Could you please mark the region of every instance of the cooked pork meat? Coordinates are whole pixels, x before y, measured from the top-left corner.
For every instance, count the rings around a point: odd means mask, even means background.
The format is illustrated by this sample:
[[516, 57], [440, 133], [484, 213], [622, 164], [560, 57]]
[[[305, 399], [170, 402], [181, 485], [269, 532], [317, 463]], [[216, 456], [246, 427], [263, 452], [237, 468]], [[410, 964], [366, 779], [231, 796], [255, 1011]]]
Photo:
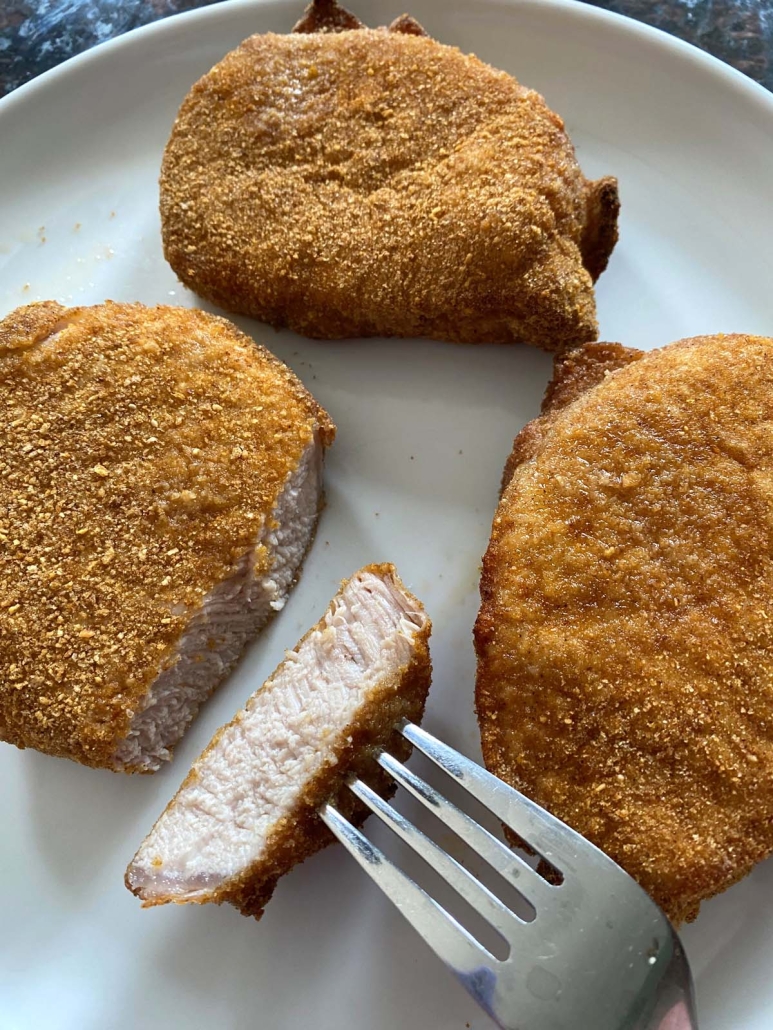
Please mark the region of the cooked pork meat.
[[551, 350], [597, 338], [593, 283], [605, 268], [617, 238], [618, 193], [615, 178], [585, 179], [562, 121], [539, 94], [477, 59], [429, 38], [414, 20], [404, 15], [386, 29], [369, 29], [331, 0], [315, 0], [293, 33], [252, 35], [195, 84], [181, 106], [162, 160], [160, 199], [164, 252], [174, 271], [188, 287], [222, 307], [316, 338], [420, 336], [464, 342], [528, 342]]
[[202, 703], [235, 664], [245, 644], [284, 602], [313, 534], [320, 504], [322, 452], [335, 433], [331, 422], [287, 367], [224, 320], [200, 311], [124, 304], [68, 309], [52, 302], [20, 308], [0, 322], [0, 425], [7, 427], [0, 441], [0, 739], [95, 766], [127, 771], [154, 771], [166, 759]]
[[694, 917], [702, 900], [728, 887], [773, 851], [773, 401], [773, 339], [738, 335], [691, 338], [649, 353], [593, 343], [560, 359], [540, 417], [521, 432], [515, 443], [484, 564], [476, 639], [478, 654], [477, 706], [485, 761], [492, 771], [519, 788], [595, 842], [637, 879], [676, 923]]
[[354, 773], [385, 793], [390, 789], [372, 759], [375, 750], [385, 747], [405, 757], [406, 744], [393, 727], [402, 716], [416, 722], [421, 718], [430, 681], [429, 622], [419, 601], [404, 588], [391, 565], [367, 566], [345, 583], [318, 624], [306, 635], [232, 721], [218, 731], [138, 851], [127, 871], [126, 885], [147, 904], [229, 902], [248, 915], [260, 916], [280, 876], [333, 839], [315, 812], [329, 798], [356, 820], [362, 817], [344, 783]]

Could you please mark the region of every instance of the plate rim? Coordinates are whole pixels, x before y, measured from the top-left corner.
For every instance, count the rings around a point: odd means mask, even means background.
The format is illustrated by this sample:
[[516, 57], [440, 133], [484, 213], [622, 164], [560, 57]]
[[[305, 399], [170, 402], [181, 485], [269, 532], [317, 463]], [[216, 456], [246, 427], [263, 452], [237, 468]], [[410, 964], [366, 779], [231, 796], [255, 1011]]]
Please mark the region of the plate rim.
[[[502, 6], [542, 12], [549, 10], [589, 24], [596, 22], [646, 46], [651, 46], [673, 57], [682, 59], [759, 108], [773, 120], [773, 92], [733, 66], [696, 46], [664, 30], [582, 0], [497, 0]], [[98, 63], [123, 49], [130, 49], [148, 38], [172, 33], [183, 27], [215, 20], [227, 20], [232, 12], [276, 4], [289, 5], [290, 0], [220, 0], [207, 6], [173, 14], [130, 30], [71, 57], [18, 87], [0, 99], [0, 120], [34, 97], [92, 64]]]

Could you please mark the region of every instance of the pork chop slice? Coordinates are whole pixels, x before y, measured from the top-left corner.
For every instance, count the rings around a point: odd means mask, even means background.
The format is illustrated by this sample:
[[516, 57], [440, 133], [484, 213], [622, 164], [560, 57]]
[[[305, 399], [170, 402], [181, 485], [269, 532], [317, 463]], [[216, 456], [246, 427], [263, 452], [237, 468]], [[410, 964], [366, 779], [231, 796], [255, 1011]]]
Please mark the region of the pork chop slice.
[[169, 903], [230, 902], [247, 915], [260, 916], [280, 877], [299, 862], [334, 840], [316, 813], [320, 804], [331, 799], [349, 816], [359, 821], [364, 817], [344, 783], [354, 773], [385, 794], [390, 787], [372, 759], [382, 747], [404, 757], [409, 749], [394, 727], [400, 718], [421, 719], [431, 676], [428, 642], [431, 626], [420, 602], [404, 587], [391, 564], [366, 566], [344, 583], [320, 621], [296, 646], [232, 721], [217, 732], [137, 852], [126, 873], [126, 886], [148, 906]]
[[166, 760], [202, 704], [235, 664], [245, 644], [284, 603], [313, 535], [321, 502], [322, 456], [336, 434], [332, 421], [287, 366], [224, 319], [193, 309], [111, 303], [73, 308], [49, 301], [22, 307], [0, 320], [0, 426], [10, 428], [0, 432], [0, 740], [94, 766], [129, 772], [152, 772]]

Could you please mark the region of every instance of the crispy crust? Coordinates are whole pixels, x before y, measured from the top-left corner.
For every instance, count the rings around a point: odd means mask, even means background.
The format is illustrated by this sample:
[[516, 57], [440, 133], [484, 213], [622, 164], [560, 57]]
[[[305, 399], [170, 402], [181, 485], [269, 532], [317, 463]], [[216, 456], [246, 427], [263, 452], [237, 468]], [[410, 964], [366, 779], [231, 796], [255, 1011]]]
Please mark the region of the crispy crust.
[[338, 32], [363, 28], [363, 24], [352, 14], [343, 8], [334, 0], [313, 0], [305, 10], [302, 18], [297, 22], [292, 31], [298, 33]]
[[[429, 651], [430, 621], [426, 619], [425, 626], [416, 634], [414, 651], [408, 664], [385, 679], [359, 714], [359, 718], [342, 732], [331, 753], [331, 761], [306, 787], [302, 799], [282, 825], [269, 837], [268, 857], [254, 864], [240, 875], [211, 893], [183, 901], [171, 896], [143, 902], [144, 908], [167, 903], [231, 903], [245, 914], [259, 919], [280, 878], [294, 866], [333, 842], [333, 836], [318, 817], [317, 810], [323, 802], [330, 801], [349, 819], [361, 824], [369, 811], [345, 787], [346, 780], [354, 775], [362, 779], [386, 798], [395, 792], [395, 784], [373, 761], [374, 752], [385, 749], [402, 761], [410, 755], [411, 747], [394, 728], [401, 717], [417, 723], [422, 718], [431, 679], [431, 664]], [[391, 576], [420, 612], [424, 607], [403, 585], [391, 563], [368, 565], [358, 572], [370, 572], [377, 576]], [[165, 810], [172, 808], [182, 790], [196, 779], [198, 765], [216, 748], [228, 724], [216, 733]], [[310, 635], [324, 626], [325, 615], [309, 630], [294, 648], [296, 653]], [[129, 877], [130, 865], [125, 881], [128, 889], [133, 890]]]
[[407, 14], [403, 14], [394, 20], [388, 27], [388, 31], [418, 36], [429, 36], [421, 25], [411, 16]]
[[208, 592], [229, 575], [241, 556], [251, 549], [284, 484], [317, 431], [325, 445], [334, 435], [333, 423], [286, 366], [223, 319], [196, 310], [109, 303], [88, 308], [69, 308], [49, 302], [19, 309], [0, 322], [0, 424], [12, 428], [0, 440], [0, 739], [98, 767], [112, 767], [112, 758], [153, 680], [174, 659], [176, 642]]
[[518, 466], [536, 456], [556, 414], [588, 390], [597, 385], [610, 373], [641, 358], [645, 352], [623, 347], [619, 344], [598, 342], [557, 355], [554, 361], [553, 376], [546, 390], [539, 417], [526, 424], [514, 440], [512, 450], [506, 462], [501, 484], [502, 494]]
[[528, 342], [552, 351], [596, 338], [597, 330], [592, 282], [605, 266], [617, 236], [618, 201], [615, 179], [585, 180], [562, 122], [536, 93], [521, 87], [513, 78], [428, 37], [414, 19], [404, 15], [387, 29], [368, 29], [330, 0], [312, 4], [291, 35], [253, 35], [192, 87], [180, 110], [162, 161], [160, 202], [165, 256], [184, 283], [218, 305], [309, 336], [326, 339], [377, 335], [424, 336], [461, 342]]
[[0, 321], [0, 360], [11, 356], [12, 352], [18, 353], [32, 348], [54, 332], [58, 323], [63, 320], [68, 313], [68, 309], [54, 301], [46, 301], [17, 308]]
[[475, 629], [478, 669], [476, 700], [485, 764], [593, 840], [639, 880], [675, 923], [694, 918], [701, 901], [731, 886], [773, 849], [773, 632], [767, 620], [773, 571], [773, 452], [768, 429], [773, 422], [773, 341], [756, 336], [697, 337], [648, 354], [611, 345], [589, 345], [558, 363], [541, 415], [517, 437], [483, 567], [480, 611]]
[[610, 257], [619, 237], [618, 224], [620, 205], [617, 180], [608, 176], [589, 184], [586, 221], [581, 244], [583, 263], [595, 282], [606, 268]]

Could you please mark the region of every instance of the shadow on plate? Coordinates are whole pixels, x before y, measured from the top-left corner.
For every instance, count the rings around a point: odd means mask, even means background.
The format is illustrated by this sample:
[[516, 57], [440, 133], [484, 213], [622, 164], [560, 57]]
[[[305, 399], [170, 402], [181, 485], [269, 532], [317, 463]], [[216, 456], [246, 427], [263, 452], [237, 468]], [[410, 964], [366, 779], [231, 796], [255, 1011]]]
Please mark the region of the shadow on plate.
[[[313, 341], [288, 332], [277, 332], [255, 320], [230, 315], [199, 301], [205, 310], [231, 318], [244, 331], [287, 363], [329, 412], [340, 430], [329, 456], [330, 468], [344, 465], [383, 491], [468, 503], [471, 496], [495, 497], [502, 469], [513, 439], [524, 423], [537, 414], [552, 370], [552, 356], [528, 346], [462, 345], [426, 340], [380, 339], [341, 341]], [[468, 447], [471, 438], [480, 442], [475, 453]]]
[[[147, 913], [160, 921], [165, 915], [175, 927], [158, 934], [158, 948], [146, 959], [154, 974], [168, 984], [176, 996], [186, 997], [186, 1008], [202, 1012], [201, 1025], [218, 1025], [233, 1030], [253, 1030], [257, 1027], [368, 1027], [374, 1012], [389, 1012], [393, 1025], [408, 1030], [423, 1030], [434, 1013], [448, 1008], [448, 994], [458, 995], [461, 1026], [477, 1012], [452, 977], [436, 976], [437, 959], [340, 847], [334, 846], [308, 860], [282, 880], [260, 923], [242, 916], [228, 906], [219, 909], [212, 905]], [[387, 941], [400, 940], [400, 949], [386, 948]], [[317, 1007], [320, 998], [327, 999], [324, 1012]], [[424, 996], [420, 1012], [413, 999]], [[331, 988], [336, 1001], [334, 1010], [330, 1006]], [[367, 983], [361, 977], [368, 970]]]
[[126, 842], [148, 805], [149, 779], [86, 768], [64, 759], [58, 759], [28, 750], [24, 755], [28, 808], [39, 854], [58, 881], [71, 893], [86, 896], [116, 855], [126, 853]]

